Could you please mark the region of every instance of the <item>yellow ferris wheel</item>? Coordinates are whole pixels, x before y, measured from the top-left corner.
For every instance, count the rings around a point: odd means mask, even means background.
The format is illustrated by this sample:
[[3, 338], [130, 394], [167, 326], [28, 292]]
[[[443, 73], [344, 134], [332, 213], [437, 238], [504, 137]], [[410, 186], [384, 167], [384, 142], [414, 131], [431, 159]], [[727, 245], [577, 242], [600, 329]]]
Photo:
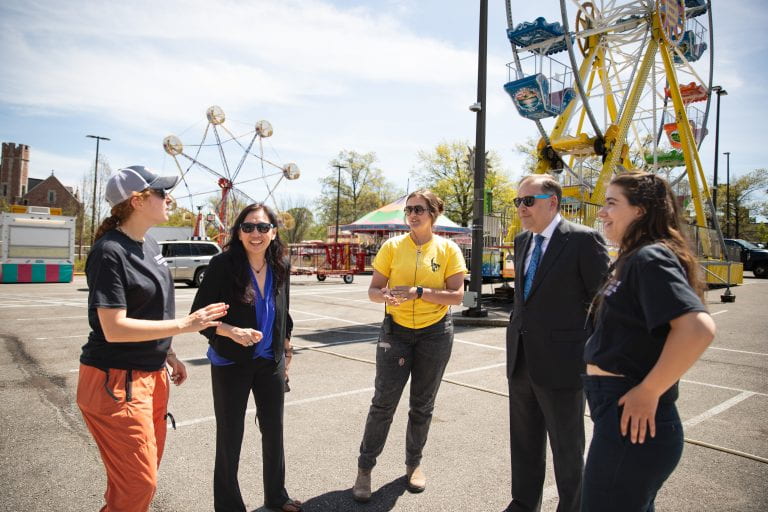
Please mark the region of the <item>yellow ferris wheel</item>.
[[[594, 224], [609, 181], [618, 170], [640, 168], [662, 173], [672, 184], [685, 208], [702, 259], [720, 259], [722, 255], [722, 238], [711, 210], [711, 199], [698, 149], [705, 136], [712, 88], [712, 19], [710, 2], [706, 0], [593, 0], [585, 2], [560, 0], [561, 20], [551, 22], [542, 17], [517, 24], [513, 22], [510, 0], [506, 0], [507, 12], [507, 35], [511, 44], [514, 60], [508, 64], [508, 81], [504, 86], [520, 115], [535, 122], [539, 132], [536, 172], [560, 174], [566, 196], [565, 207], [569, 201], [583, 223]], [[709, 229], [708, 218], [713, 219], [715, 229]]]

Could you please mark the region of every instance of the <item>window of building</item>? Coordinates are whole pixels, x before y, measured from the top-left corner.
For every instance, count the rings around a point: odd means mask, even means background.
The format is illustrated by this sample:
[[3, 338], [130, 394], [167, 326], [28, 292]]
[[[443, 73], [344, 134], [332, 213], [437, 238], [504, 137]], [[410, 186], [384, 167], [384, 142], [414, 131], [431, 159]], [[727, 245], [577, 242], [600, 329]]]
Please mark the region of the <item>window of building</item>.
[[8, 185], [5, 183], [3, 183], [2, 186], [2, 195], [3, 197], [7, 197], [8, 193]]
[[26, 195], [27, 189], [27, 185], [22, 185], [21, 188], [21, 196], [22, 196]]
[[56, 201], [56, 191], [54, 190], [48, 190], [48, 203], [50, 204], [54, 204]]

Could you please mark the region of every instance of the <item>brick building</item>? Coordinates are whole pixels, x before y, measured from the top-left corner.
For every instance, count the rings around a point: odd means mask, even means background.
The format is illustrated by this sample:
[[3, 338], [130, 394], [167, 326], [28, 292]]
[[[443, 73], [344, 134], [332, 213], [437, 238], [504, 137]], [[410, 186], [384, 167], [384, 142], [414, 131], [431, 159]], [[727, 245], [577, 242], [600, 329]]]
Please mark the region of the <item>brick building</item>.
[[0, 164], [0, 198], [5, 200], [10, 204], [20, 204], [23, 196], [27, 193], [28, 181], [29, 146], [21, 144], [17, 145], [13, 143], [2, 143], [2, 154]]
[[61, 208], [65, 215], [77, 215], [81, 207], [81, 203], [77, 193], [70, 187], [65, 186], [55, 177], [53, 171], [47, 179], [28, 178], [29, 157], [30, 153], [28, 145], [9, 143], [2, 143], [2, 160], [0, 166], [0, 200], [4, 200], [9, 204], [18, 204]]

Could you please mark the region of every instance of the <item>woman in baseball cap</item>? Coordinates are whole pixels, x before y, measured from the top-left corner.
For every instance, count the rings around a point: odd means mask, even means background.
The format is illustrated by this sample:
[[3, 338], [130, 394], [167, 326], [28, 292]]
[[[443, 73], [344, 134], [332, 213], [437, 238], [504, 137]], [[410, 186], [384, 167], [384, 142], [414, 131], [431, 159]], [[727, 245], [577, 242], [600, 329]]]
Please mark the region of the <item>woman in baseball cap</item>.
[[85, 421], [99, 448], [107, 473], [106, 510], [143, 512], [148, 510], [157, 486], [157, 471], [165, 444], [169, 380], [166, 364], [171, 367], [170, 380], [178, 386], [187, 378], [186, 368], [171, 348], [172, 336], [218, 326], [228, 307], [225, 303], [211, 304], [179, 319], [175, 318], [174, 286], [171, 274], [156, 241], [146, 234], [150, 227], [167, 221], [172, 198], [169, 193], [179, 180], [177, 176], [160, 176], [143, 166], [131, 166], [119, 170], [111, 176], [106, 186], [105, 198], [112, 207], [111, 215], [100, 225], [86, 263], [86, 274], [89, 291], [88, 314], [91, 331], [81, 353], [77, 400]]

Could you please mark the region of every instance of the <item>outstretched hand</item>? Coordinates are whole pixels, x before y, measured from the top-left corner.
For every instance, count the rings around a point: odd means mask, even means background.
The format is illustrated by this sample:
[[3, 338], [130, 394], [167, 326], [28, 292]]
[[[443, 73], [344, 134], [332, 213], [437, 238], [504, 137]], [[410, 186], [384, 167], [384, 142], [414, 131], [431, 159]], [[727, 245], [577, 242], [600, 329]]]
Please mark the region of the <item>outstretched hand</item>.
[[198, 332], [210, 327], [218, 327], [222, 323], [217, 320], [226, 315], [229, 305], [224, 303], [214, 303], [199, 309], [180, 320], [180, 324], [181, 332]]

